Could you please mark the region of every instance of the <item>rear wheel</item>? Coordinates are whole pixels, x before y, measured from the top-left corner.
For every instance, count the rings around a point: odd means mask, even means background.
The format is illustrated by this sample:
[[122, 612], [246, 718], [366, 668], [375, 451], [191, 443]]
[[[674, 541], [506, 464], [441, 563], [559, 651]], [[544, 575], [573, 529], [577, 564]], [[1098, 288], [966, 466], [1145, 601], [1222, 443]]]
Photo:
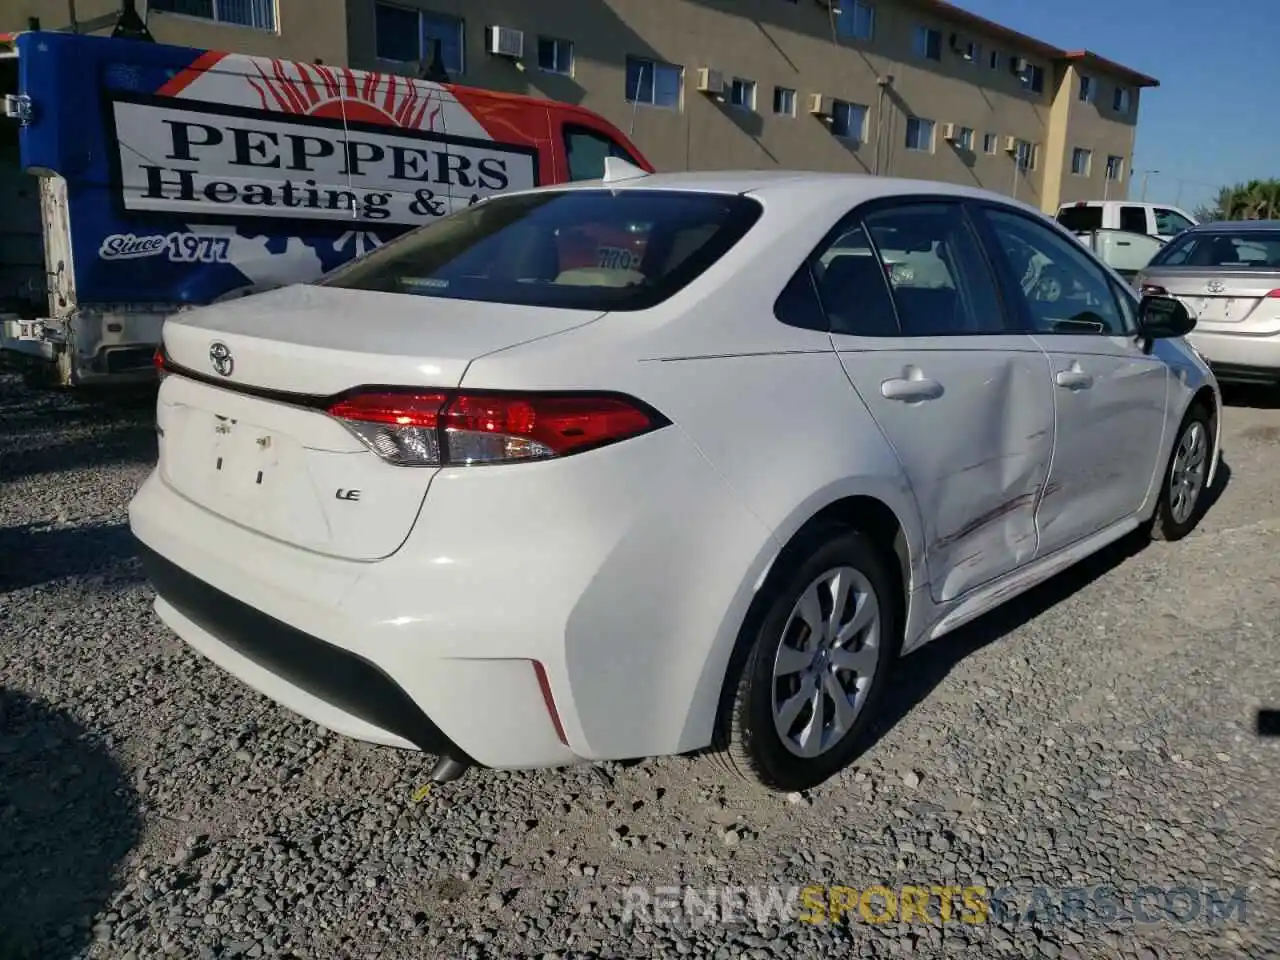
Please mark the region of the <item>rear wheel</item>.
[[716, 742], [736, 772], [775, 790], [796, 791], [817, 785], [850, 763], [859, 750], [862, 731], [874, 713], [900, 649], [897, 607], [885, 555], [861, 532], [837, 528], [816, 533], [794, 552], [802, 558], [781, 574], [760, 615], [744, 627], [745, 656], [730, 681]]
[[1181, 539], [1191, 532], [1198, 523], [1205, 510], [1208, 478], [1212, 452], [1211, 415], [1202, 405], [1196, 404], [1188, 413], [1181, 426], [1166, 470], [1159, 500], [1151, 526], [1151, 534], [1154, 539], [1169, 541]]

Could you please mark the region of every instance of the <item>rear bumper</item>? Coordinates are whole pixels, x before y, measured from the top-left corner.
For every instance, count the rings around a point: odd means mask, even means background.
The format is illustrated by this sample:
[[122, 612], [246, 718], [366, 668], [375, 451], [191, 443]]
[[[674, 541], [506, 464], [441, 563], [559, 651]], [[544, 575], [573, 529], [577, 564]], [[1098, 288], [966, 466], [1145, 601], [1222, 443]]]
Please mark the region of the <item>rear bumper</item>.
[[1221, 381], [1234, 382], [1273, 383], [1280, 381], [1280, 336], [1258, 336], [1202, 331], [1193, 331], [1187, 338], [1203, 356]]
[[[423, 751], [472, 763], [471, 758], [446, 736], [399, 685], [374, 663], [349, 651], [312, 636], [251, 607], [196, 578], [139, 541], [137, 550], [160, 603], [170, 614], [169, 619], [179, 619], [258, 668], [258, 672], [278, 679], [277, 692], [291, 689], [323, 703], [373, 729], [385, 731]], [[290, 697], [301, 704], [302, 697]]]
[[155, 571], [158, 616], [188, 644], [260, 692], [332, 731], [378, 743], [462, 756], [487, 767], [526, 768], [687, 752], [709, 744], [725, 666], [755, 588], [776, 551], [773, 539], [681, 432], [673, 427], [562, 461], [440, 472], [403, 547], [382, 561], [345, 560], [290, 546], [223, 520], [179, 495], [154, 470], [130, 504], [130, 525]]

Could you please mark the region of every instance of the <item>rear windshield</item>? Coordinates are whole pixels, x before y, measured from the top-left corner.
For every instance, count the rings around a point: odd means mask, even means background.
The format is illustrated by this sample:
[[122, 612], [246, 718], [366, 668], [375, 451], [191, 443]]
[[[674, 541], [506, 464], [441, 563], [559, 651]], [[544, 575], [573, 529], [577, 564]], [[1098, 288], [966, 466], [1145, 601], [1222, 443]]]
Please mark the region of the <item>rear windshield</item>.
[[637, 189], [614, 191], [593, 189], [537, 192], [492, 198], [415, 231], [320, 279], [320, 285], [433, 297], [599, 311], [644, 309], [668, 298], [710, 267], [746, 233], [763, 212], [758, 202], [739, 195]]
[[1254, 230], [1234, 232], [1216, 230], [1186, 233], [1170, 241], [1151, 261], [1151, 266], [1176, 267], [1210, 267], [1280, 269], [1280, 231], [1264, 231]]
[[1098, 206], [1074, 206], [1060, 209], [1056, 220], [1067, 230], [1073, 232], [1086, 232], [1102, 229], [1102, 208]]

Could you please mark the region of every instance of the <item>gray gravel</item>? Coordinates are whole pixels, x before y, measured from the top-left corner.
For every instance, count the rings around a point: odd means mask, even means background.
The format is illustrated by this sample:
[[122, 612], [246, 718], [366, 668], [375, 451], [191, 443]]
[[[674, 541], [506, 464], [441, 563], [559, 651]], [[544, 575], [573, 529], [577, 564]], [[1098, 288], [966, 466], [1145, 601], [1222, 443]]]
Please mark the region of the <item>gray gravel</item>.
[[[428, 760], [335, 737], [262, 699], [169, 637], [150, 610], [151, 595], [132, 558], [124, 509], [155, 455], [150, 409], [24, 391], [12, 377], [0, 377], [0, 958], [127, 957], [705, 957], [924, 956], [1163, 957], [1280, 956], [1280, 742], [1254, 738], [1254, 709], [1280, 703], [1278, 553], [1280, 537], [1280, 413], [1263, 394], [1239, 395], [1227, 414], [1229, 483], [1198, 533], [1181, 544], [1119, 547], [905, 662], [893, 707], [858, 766], [808, 796], [768, 797], [730, 780], [707, 758], [680, 758], [525, 774], [474, 772], [414, 803]], [[943, 885], [1008, 888], [1007, 908], [986, 923], [806, 922], [695, 923], [695, 917], [623, 916], [627, 887], [692, 888]], [[1139, 895], [1139, 923], [1105, 904], [1063, 915], [1064, 889], [1107, 886], [1129, 910], [1142, 886], [1248, 892], [1243, 914], [1211, 917], [1206, 901]]]

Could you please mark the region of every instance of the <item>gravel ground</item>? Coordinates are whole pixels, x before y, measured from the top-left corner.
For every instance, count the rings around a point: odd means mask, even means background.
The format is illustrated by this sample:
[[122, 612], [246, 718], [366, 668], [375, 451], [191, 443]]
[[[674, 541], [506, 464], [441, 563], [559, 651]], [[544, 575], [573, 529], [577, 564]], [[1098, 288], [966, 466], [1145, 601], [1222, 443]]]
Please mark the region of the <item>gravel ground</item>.
[[[1254, 709], [1280, 703], [1276, 558], [1280, 541], [1280, 396], [1238, 395], [1226, 415], [1228, 482], [1197, 534], [1179, 544], [1121, 545], [904, 662], [893, 706], [858, 765], [811, 794], [776, 798], [731, 781], [706, 757], [517, 774], [477, 771], [414, 802], [428, 760], [331, 736], [260, 697], [173, 640], [155, 618], [128, 539], [125, 506], [155, 456], [150, 408], [32, 393], [0, 376], [0, 958], [139, 957], [708, 957], [925, 956], [1161, 957], [1280, 956], [1280, 743], [1254, 737]], [[942, 922], [936, 902], [924, 920], [807, 922], [793, 888], [817, 884], [865, 889], [874, 884], [1004, 888], [985, 923]], [[695, 913], [626, 910], [645, 901], [631, 889], [688, 885], [705, 898], [730, 884], [785, 898], [793, 913], [709, 921]], [[1071, 911], [1069, 888], [1115, 888], [1086, 912]], [[1142, 887], [1187, 888], [1172, 899]]]

